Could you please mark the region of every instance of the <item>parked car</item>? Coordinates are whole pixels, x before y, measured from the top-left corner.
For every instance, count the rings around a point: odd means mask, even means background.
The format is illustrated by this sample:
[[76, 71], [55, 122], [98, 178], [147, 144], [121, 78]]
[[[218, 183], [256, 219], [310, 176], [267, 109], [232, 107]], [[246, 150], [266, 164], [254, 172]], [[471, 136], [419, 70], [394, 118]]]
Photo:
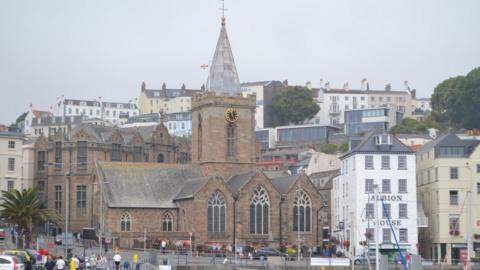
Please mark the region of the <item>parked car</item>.
[[361, 255], [357, 255], [354, 259], [354, 264], [357, 265], [367, 265], [369, 260], [370, 264], [376, 264], [376, 256], [372, 255], [371, 255], [359, 254]]
[[5, 230], [2, 228], [0, 228], [0, 240], [5, 240]]
[[285, 257], [286, 259], [287, 255], [286, 254], [279, 251], [273, 248], [265, 247], [264, 247], [257, 250], [253, 253], [253, 258], [255, 259], [259, 259], [263, 260], [268, 258], [269, 257], [274, 256]]
[[9, 255], [0, 255], [0, 270], [24, 270], [24, 266], [25, 267], [22, 261], [17, 258], [17, 257]]
[[18, 259], [17, 262], [19, 261], [24, 265], [24, 269], [27, 270], [31, 270], [33, 266], [33, 260], [27, 252], [22, 250], [6, 250], [2, 253], [5, 255], [8, 255], [16, 257]]

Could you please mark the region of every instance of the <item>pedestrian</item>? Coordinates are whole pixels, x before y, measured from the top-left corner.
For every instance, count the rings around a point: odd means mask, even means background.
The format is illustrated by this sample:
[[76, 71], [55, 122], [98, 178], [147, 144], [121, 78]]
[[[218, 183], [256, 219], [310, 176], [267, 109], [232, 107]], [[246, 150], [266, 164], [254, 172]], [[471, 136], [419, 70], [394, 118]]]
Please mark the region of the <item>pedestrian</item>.
[[49, 256], [48, 254], [47, 260], [44, 265], [46, 270], [54, 270], [55, 266], [55, 262], [50, 254]]
[[80, 262], [77, 256], [78, 255], [74, 255], [72, 259], [72, 260], [75, 264], [75, 268], [76, 270], [80, 270]]
[[55, 269], [58, 270], [65, 270], [66, 264], [62, 256], [61, 255], [57, 261], [56, 261], [55, 265]]
[[164, 240], [162, 240], [161, 245], [163, 254], [165, 254], [166, 245], [166, 241]]
[[97, 258], [94, 253], [92, 253], [89, 260], [91, 269], [96, 269], [97, 259]]
[[120, 263], [121, 261], [121, 257], [119, 253], [117, 252], [114, 256], [113, 258], [115, 265], [116, 270], [119, 270]]

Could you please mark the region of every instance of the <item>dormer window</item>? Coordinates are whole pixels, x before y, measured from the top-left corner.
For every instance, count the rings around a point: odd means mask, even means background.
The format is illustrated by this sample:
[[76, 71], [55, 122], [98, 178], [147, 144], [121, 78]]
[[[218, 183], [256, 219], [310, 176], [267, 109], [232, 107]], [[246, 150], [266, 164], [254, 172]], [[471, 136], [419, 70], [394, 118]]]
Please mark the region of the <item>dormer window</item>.
[[80, 104], [82, 106], [86, 106], [86, 102], [85, 101], [81, 101]]
[[374, 137], [375, 143], [377, 145], [390, 145], [392, 144], [391, 137], [389, 134], [382, 134]]

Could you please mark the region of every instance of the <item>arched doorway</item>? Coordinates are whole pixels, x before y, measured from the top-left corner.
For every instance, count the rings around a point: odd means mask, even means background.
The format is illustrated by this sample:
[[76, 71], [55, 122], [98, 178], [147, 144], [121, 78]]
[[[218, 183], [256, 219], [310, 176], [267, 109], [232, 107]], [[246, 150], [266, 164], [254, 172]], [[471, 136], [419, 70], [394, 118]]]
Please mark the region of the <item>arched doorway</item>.
[[164, 163], [165, 161], [164, 155], [162, 154], [158, 154], [157, 159], [157, 163]]

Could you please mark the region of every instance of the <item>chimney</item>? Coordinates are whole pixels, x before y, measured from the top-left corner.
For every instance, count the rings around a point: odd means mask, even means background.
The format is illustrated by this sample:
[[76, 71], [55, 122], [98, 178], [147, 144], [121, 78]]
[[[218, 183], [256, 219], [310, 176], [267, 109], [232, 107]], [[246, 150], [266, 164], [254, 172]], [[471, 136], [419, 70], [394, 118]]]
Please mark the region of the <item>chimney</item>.
[[389, 83], [388, 82], [385, 86], [385, 91], [391, 91], [391, 84]]
[[286, 78], [283, 82], [284, 87], [288, 87], [288, 81]]
[[406, 91], [410, 91], [410, 88], [407, 80], [405, 80], [404, 83], [404, 90]]
[[367, 90], [367, 85], [368, 83], [366, 78], [363, 78], [361, 81], [361, 89], [359, 90]]
[[146, 85], [144, 81], [143, 81], [141, 85], [141, 91], [144, 92], [146, 88]]
[[205, 91], [205, 84], [202, 84], [201, 89], [202, 92]]
[[370, 89], [368, 81], [366, 84], [366, 91], [369, 91]]
[[410, 92], [412, 99], [416, 99], [416, 89], [412, 89]]
[[350, 90], [349, 89], [349, 85], [347, 81], [345, 84], [344, 82], [343, 89], [346, 91]]
[[166, 85], [164, 81], [162, 85], [162, 90], [166, 90]]

